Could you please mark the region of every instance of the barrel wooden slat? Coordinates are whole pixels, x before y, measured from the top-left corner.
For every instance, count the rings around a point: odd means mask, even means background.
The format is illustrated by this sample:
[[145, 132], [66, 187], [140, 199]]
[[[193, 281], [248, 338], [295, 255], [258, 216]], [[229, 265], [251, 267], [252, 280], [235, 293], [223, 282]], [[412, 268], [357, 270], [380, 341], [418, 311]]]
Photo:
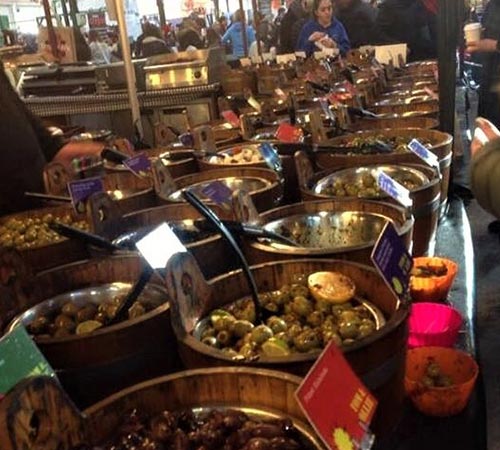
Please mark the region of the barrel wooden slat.
[[[268, 263], [251, 267], [259, 290], [263, 292], [280, 288], [283, 284], [290, 283], [295, 274], [307, 274], [324, 270], [338, 271], [352, 278], [356, 285], [359, 295], [369, 300], [379, 307], [388, 320], [386, 325], [364, 340], [344, 349], [345, 356], [356, 372], [374, 393], [380, 402], [374, 427], [376, 431], [385, 434], [398, 421], [401, 411], [404, 392], [403, 379], [406, 347], [408, 307], [397, 300], [392, 292], [374, 269], [355, 263], [338, 260], [308, 259]], [[180, 355], [186, 367], [191, 368], [209, 367], [240, 364], [277, 369], [302, 376], [306, 375], [318, 354], [294, 354], [287, 358], [268, 359], [264, 358], [250, 362], [236, 362], [219, 351], [205, 345], [188, 333], [183, 333], [174, 328], [178, 337]], [[214, 309], [241, 298], [248, 296], [248, 286], [241, 270], [212, 279], [209, 283], [212, 293], [208, 301], [202, 308], [200, 317], [204, 316]]]
[[175, 181], [178, 189], [185, 188], [197, 183], [209, 181], [227, 177], [252, 177], [259, 178], [269, 181], [270, 185], [251, 193], [251, 197], [255, 205], [259, 211], [264, 211], [277, 206], [281, 203], [283, 196], [283, 184], [276, 173], [269, 169], [257, 168], [241, 168], [235, 167], [228, 169], [217, 169], [203, 172], [178, 178]]
[[166, 152], [173, 154], [181, 155], [185, 155], [186, 157], [181, 159], [169, 161], [166, 164], [172, 177], [176, 178], [194, 173], [198, 171], [197, 163], [191, 151], [187, 150], [174, 150], [168, 147], [161, 148], [156, 148], [145, 151], [150, 159], [156, 159], [160, 155]]
[[353, 131], [376, 130], [383, 130], [395, 128], [411, 128], [436, 129], [439, 125], [439, 120], [423, 116], [417, 116], [415, 117], [403, 117], [383, 119], [362, 119], [355, 122], [348, 127]]

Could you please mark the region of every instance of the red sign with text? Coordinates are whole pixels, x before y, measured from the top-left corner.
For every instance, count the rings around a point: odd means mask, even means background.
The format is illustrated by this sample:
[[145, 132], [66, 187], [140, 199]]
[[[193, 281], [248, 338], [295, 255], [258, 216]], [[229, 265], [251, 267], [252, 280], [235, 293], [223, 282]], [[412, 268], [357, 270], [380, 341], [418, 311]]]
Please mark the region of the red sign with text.
[[299, 143], [303, 141], [304, 135], [302, 128], [296, 127], [286, 123], [281, 123], [276, 132], [276, 137], [279, 141], [287, 143]]
[[227, 122], [232, 126], [236, 128], [240, 128], [240, 120], [239, 118], [234, 111], [230, 110], [226, 110], [221, 113], [221, 114], [226, 121]]
[[306, 416], [329, 449], [336, 450], [349, 450], [367, 447], [362, 445], [370, 434], [368, 428], [376, 409], [378, 402], [356, 375], [346, 360], [341, 350], [331, 341], [303, 381], [296, 393], [297, 399]]

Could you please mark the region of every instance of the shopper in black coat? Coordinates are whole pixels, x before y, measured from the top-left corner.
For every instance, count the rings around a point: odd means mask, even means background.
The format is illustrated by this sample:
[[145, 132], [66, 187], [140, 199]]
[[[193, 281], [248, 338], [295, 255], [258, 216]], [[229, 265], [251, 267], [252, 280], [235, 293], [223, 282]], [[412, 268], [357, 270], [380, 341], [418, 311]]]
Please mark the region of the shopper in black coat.
[[284, 54], [294, 53], [302, 27], [308, 17], [306, 5], [308, 0], [293, 0], [281, 21], [279, 33], [279, 46], [280, 50], [279, 53]]

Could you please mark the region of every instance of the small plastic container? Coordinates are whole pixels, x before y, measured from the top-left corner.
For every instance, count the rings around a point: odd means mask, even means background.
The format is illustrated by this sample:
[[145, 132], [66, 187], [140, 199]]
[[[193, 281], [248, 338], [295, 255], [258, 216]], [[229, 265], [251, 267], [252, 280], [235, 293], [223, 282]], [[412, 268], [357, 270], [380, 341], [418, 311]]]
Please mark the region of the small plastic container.
[[429, 269], [436, 269], [445, 266], [447, 270], [446, 274], [441, 276], [427, 276], [425, 277], [412, 275], [410, 279], [410, 293], [413, 300], [417, 302], [441, 302], [445, 301], [457, 273], [458, 269], [458, 265], [453, 261], [445, 258], [437, 257], [417, 257], [413, 259], [414, 267], [411, 273], [414, 273], [416, 268], [421, 267]]
[[[479, 370], [478, 366], [474, 359], [468, 354], [459, 350], [441, 347], [419, 347], [408, 351], [406, 364], [405, 389], [412, 402], [419, 411], [430, 416], [445, 417], [455, 415], [463, 411], [467, 404], [473, 389]], [[436, 362], [444, 375], [450, 377], [452, 384], [447, 387], [429, 387], [422, 382], [430, 362]]]
[[409, 332], [408, 347], [412, 348], [426, 346], [433, 346], [452, 347], [456, 343], [463, 319], [460, 313], [453, 307], [438, 303], [432, 303], [422, 302], [422, 303], [413, 303], [409, 320]]

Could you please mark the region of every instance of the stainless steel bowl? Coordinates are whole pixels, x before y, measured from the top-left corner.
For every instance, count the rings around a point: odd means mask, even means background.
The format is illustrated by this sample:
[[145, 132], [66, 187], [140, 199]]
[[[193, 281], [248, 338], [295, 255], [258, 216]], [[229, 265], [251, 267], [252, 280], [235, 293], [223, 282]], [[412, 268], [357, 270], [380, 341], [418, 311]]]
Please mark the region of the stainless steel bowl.
[[264, 189], [271, 186], [271, 183], [267, 180], [263, 178], [253, 177], [225, 177], [196, 183], [173, 193], [167, 198], [171, 201], [179, 202], [184, 200], [182, 196], [182, 192], [184, 189], [188, 189], [199, 197], [204, 200], [210, 200], [204, 196], [202, 192], [205, 187], [215, 181], [220, 181], [233, 191], [240, 190], [244, 190], [250, 194], [257, 191]]
[[[68, 292], [46, 300], [38, 304], [16, 317], [7, 327], [7, 331], [10, 331], [20, 324], [25, 326], [29, 324], [39, 315], [50, 315], [61, 308], [65, 304], [69, 302], [73, 303], [80, 308], [89, 303], [98, 305], [110, 301], [113, 297], [126, 295], [132, 287], [132, 283], [115, 282], [107, 284]], [[149, 283], [145, 288], [141, 296], [141, 301], [147, 301], [153, 308], [157, 308], [166, 302], [168, 295], [165, 289], [161, 286]], [[42, 341], [79, 338], [83, 336], [74, 335], [62, 338], [40, 338]], [[112, 330], [115, 325], [96, 330], [92, 334], [107, 332]], [[139, 318], [148, 317], [152, 310]]]
[[402, 97], [395, 97], [378, 101], [374, 103], [374, 106], [397, 105], [406, 105], [416, 103], [438, 101], [432, 97], [428, 95], [412, 95], [414, 96]]
[[[319, 180], [312, 188], [313, 193], [330, 197], [332, 196], [326, 192], [337, 180], [345, 184], [360, 184], [365, 177], [371, 175], [374, 169], [380, 169], [397, 181], [403, 178], [411, 182], [419, 188], [430, 182], [429, 178], [422, 172], [412, 167], [396, 165], [380, 165], [376, 166], [370, 166], [355, 168], [350, 168], [334, 172]], [[370, 197], [362, 197], [365, 198], [379, 198], [384, 196], [383, 194]]]
[[[327, 249], [346, 249], [373, 244], [378, 238], [385, 225], [389, 221], [394, 224], [389, 218], [379, 214], [356, 211], [348, 211], [336, 212], [322, 211], [316, 214], [310, 214], [296, 215], [270, 222], [264, 225], [265, 229], [285, 236], [296, 242], [300, 248], [307, 249], [310, 253], [323, 252]], [[275, 242], [270, 240], [268, 246], [280, 250], [293, 250], [298, 248]]]
[[[241, 144], [218, 152], [217, 153], [223, 157], [211, 156], [206, 158], [207, 162], [214, 164], [234, 165], [243, 164], [248, 164], [264, 162], [264, 160], [259, 149], [259, 145], [255, 144]], [[251, 157], [250, 161], [243, 159], [243, 154]]]

